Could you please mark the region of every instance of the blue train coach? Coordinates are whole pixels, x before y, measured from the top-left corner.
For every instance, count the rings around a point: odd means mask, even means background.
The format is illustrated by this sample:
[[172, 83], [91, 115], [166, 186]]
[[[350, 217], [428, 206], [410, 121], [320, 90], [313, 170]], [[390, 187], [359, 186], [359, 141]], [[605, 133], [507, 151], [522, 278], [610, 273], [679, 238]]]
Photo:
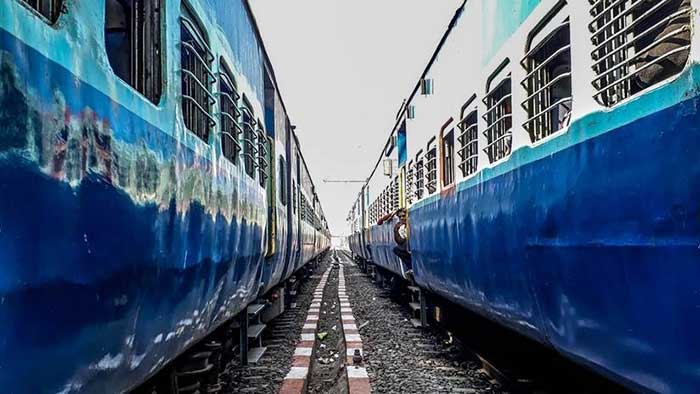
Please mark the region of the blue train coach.
[[124, 392], [138, 385], [189, 347], [279, 284], [330, 246], [328, 227], [248, 3], [244, 0], [0, 0], [0, 392], [14, 393]]
[[697, 38], [700, 4], [697, 0], [468, 0], [460, 7], [425, 70], [403, 106], [380, 159], [384, 170], [375, 168], [349, 214], [352, 253], [400, 276], [408, 269], [392, 252], [391, 225], [377, 226], [377, 219], [399, 207], [408, 208], [409, 240], [415, 281], [421, 288], [471, 310], [553, 348], [565, 356], [639, 392], [700, 393], [700, 160], [700, 47]]

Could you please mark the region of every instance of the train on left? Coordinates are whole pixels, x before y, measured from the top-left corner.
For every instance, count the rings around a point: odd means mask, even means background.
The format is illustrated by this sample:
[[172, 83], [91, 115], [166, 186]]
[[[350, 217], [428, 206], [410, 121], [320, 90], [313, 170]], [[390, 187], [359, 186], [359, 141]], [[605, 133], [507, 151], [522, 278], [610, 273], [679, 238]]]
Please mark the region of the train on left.
[[298, 140], [277, 86], [275, 75], [248, 0], [0, 0], [0, 391], [7, 393], [83, 393], [128, 392], [148, 379], [203, 338], [280, 289], [295, 272], [330, 249], [330, 232]]

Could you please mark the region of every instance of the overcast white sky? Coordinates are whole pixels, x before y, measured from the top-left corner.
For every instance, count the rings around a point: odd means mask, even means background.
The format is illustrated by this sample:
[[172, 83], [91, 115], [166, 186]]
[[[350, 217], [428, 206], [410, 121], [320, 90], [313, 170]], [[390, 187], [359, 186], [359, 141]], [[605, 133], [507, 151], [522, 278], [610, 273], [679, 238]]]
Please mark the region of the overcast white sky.
[[297, 125], [296, 130], [333, 235], [347, 234], [346, 216], [360, 189], [360, 184], [323, 183], [323, 179], [363, 179], [368, 176], [395, 121], [395, 116], [402, 102], [411, 92], [452, 17], [462, 0], [250, 0], [251, 4], [273, 65], [282, 95], [293, 123]]

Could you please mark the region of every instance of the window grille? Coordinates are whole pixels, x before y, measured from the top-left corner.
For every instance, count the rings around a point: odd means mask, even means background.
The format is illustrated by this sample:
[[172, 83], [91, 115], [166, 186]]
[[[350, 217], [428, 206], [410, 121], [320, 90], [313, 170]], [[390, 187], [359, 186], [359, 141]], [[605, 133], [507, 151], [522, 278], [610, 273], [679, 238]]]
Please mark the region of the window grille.
[[689, 0], [659, 0], [655, 1], [637, 0], [589, 0], [593, 19], [589, 26], [594, 46], [592, 57], [594, 61], [593, 69], [597, 75], [593, 82], [596, 92], [594, 97], [602, 105], [611, 106], [682, 71], [688, 58], [690, 47], [690, 22], [692, 9]]
[[63, 7], [63, 0], [21, 0], [22, 2], [36, 11], [45, 18], [52, 24], [56, 22], [62, 11]]
[[204, 141], [208, 142], [210, 128], [214, 126], [215, 122], [211, 112], [211, 108], [215, 101], [211, 88], [215, 78], [211, 68], [214, 57], [208, 45], [204, 31], [195, 20], [183, 4], [183, 14], [180, 18], [181, 22], [181, 69], [182, 91], [182, 105], [184, 121], [187, 128]]
[[268, 148], [269, 144], [268, 139], [264, 131], [261, 126], [261, 123], [258, 119], [257, 123], [258, 127], [257, 133], [257, 137], [258, 163], [258, 170], [259, 182], [261, 186], [265, 187], [268, 176], [268, 161], [267, 157], [269, 149]]
[[454, 131], [450, 130], [443, 138], [442, 143], [442, 153], [443, 172], [442, 181], [444, 186], [447, 186], [453, 184], [455, 179], [455, 175], [454, 140]]
[[385, 214], [386, 206], [386, 194], [384, 189], [380, 195], [379, 215], [380, 217], [384, 215]]
[[431, 140], [425, 156], [425, 170], [426, 180], [425, 185], [429, 195], [433, 193], [437, 190], [437, 150], [435, 146]]
[[220, 118], [221, 134], [221, 144], [223, 155], [234, 164], [238, 166], [238, 158], [242, 148], [239, 141], [242, 130], [239, 124], [240, 112], [237, 104], [240, 97], [237, 91], [235, 81], [226, 70], [222, 63], [222, 71], [219, 75], [220, 102], [221, 110]]
[[487, 113], [482, 117], [486, 120], [487, 128], [484, 133], [487, 139], [487, 145], [484, 150], [487, 154], [491, 163], [495, 162], [509, 155], [511, 151], [512, 141], [512, 113], [511, 78], [510, 75], [492, 89], [487, 94], [483, 101], [487, 107]]
[[146, 97], [153, 103], [158, 104], [162, 93], [161, 28], [161, 0], [106, 0], [105, 5], [105, 49], [112, 69], [116, 75]]
[[385, 214], [387, 214], [391, 212], [393, 204], [393, 198], [391, 186], [390, 182], [385, 189]]
[[394, 211], [398, 209], [400, 204], [399, 203], [399, 178], [395, 177], [391, 185], [392, 199], [392, 211]]
[[566, 127], [569, 123], [572, 104], [570, 34], [569, 20], [566, 20], [563, 24], [559, 25], [543, 40], [528, 51], [521, 63], [527, 72], [526, 77], [522, 82], [522, 86], [527, 90], [527, 97], [522, 105], [529, 115], [523, 126], [528, 132], [532, 142], [538, 141]]
[[279, 158], [279, 185], [280, 201], [283, 206], [287, 206], [287, 196], [288, 188], [286, 168], [286, 160], [281, 155]]
[[458, 153], [460, 161], [458, 165], [463, 177], [466, 177], [476, 172], [478, 165], [478, 119], [477, 110], [472, 111], [467, 113], [458, 124], [460, 131], [458, 139], [460, 146]]
[[406, 199], [408, 205], [412, 204], [414, 195], [413, 189], [414, 183], [414, 165], [412, 160], [408, 164], [407, 168], [405, 185], [406, 189], [405, 191]]
[[423, 198], [424, 190], [424, 178], [425, 180], [424, 171], [424, 161], [422, 156], [421, 158], [422, 152], [419, 152], [417, 156], [415, 167], [415, 196], [417, 201]]
[[258, 163], [257, 164], [256, 134], [256, 123], [254, 114], [250, 104], [244, 94], [242, 101], [241, 109], [243, 130], [243, 152], [245, 168], [246, 173], [252, 178], [255, 179], [255, 169]]

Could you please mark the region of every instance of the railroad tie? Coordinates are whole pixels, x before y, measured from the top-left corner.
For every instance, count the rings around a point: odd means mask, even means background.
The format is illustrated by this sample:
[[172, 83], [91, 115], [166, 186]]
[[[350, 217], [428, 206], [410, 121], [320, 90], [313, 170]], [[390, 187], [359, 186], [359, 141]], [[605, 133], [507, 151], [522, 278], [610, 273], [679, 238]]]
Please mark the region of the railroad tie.
[[338, 295], [340, 303], [342, 324], [346, 348], [346, 370], [350, 394], [367, 394], [371, 393], [371, 388], [368, 374], [366, 368], [362, 365], [363, 355], [363, 349], [362, 340], [352, 312], [348, 296], [346, 292], [343, 264], [337, 256], [335, 256], [339, 264], [339, 278]]
[[322, 276], [316, 289], [303, 326], [300, 340], [297, 343], [293, 356], [291, 368], [284, 380], [279, 392], [281, 394], [301, 394], [306, 392], [307, 381], [316, 338], [316, 333], [320, 315], [320, 309], [323, 298], [323, 294], [331, 268], [330, 266]]

